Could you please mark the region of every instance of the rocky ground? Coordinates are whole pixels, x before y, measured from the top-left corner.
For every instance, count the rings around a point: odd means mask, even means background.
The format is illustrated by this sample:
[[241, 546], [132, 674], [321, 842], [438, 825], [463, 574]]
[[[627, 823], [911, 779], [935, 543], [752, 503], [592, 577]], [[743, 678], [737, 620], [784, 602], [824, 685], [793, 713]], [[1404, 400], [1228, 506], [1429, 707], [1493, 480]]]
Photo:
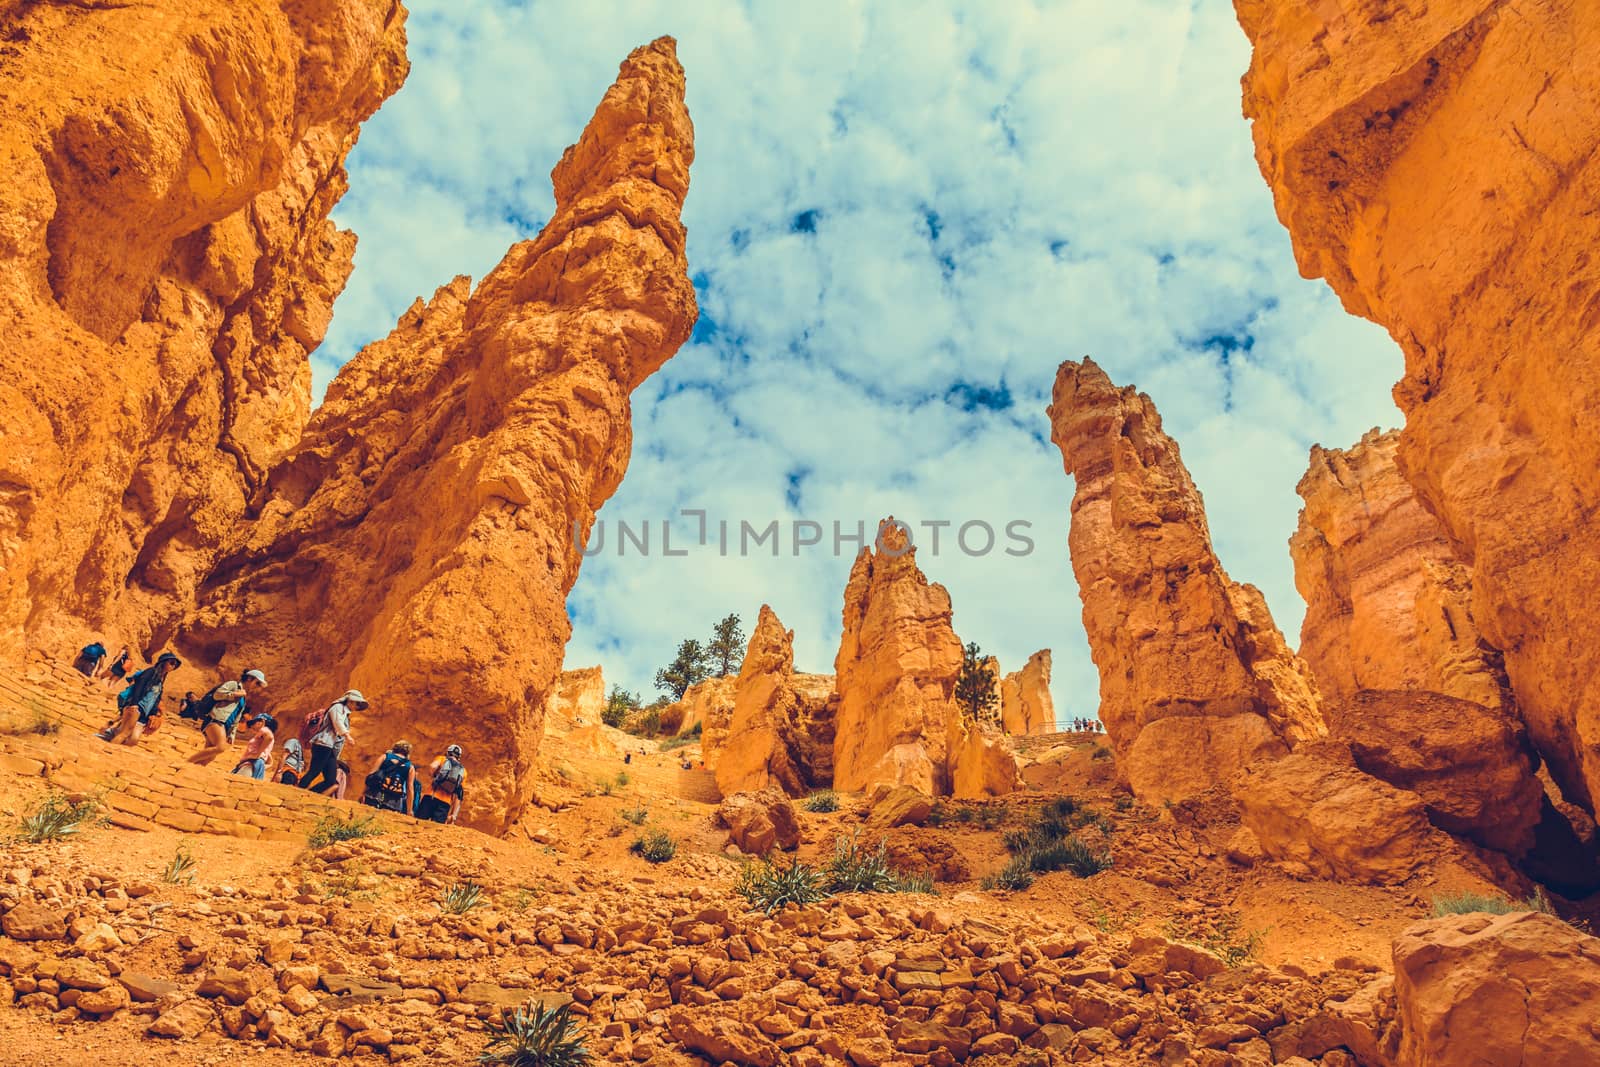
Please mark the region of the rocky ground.
[[[704, 791], [694, 746], [658, 753], [655, 743], [615, 735], [602, 744], [580, 738], [549, 738], [552, 806], [527, 817], [504, 839], [432, 824], [324, 846], [95, 825], [61, 843], [8, 842], [0, 875], [0, 998], [21, 1009], [0, 1014], [0, 1036], [20, 1059], [67, 1063], [298, 1062], [311, 1055], [471, 1062], [504, 1011], [530, 1002], [570, 1003], [601, 1062], [800, 1064], [947, 1064], [981, 1056], [997, 1063], [1207, 1064], [1352, 1063], [1352, 1017], [1374, 1035], [1386, 1020], [1391, 943], [1444, 893], [1488, 889], [1479, 871], [1435, 865], [1402, 886], [1378, 888], [1303, 879], [1228, 848], [1237, 826], [1197, 808], [1151, 810], [1084, 774], [1080, 789], [1021, 792], [1004, 801], [940, 804], [924, 814], [845, 795], [837, 812], [794, 811], [800, 860], [825, 865], [839, 837], [884, 844], [897, 867], [934, 874], [936, 892], [850, 893], [764, 915], [736, 891], [743, 862]], [[1087, 878], [1049, 872], [1019, 892], [982, 888], [1008, 858], [1004, 839], [1065, 794], [1077, 799], [1084, 839], [1111, 852], [1111, 868]], [[43, 778], [0, 778], [0, 816], [11, 830], [50, 793]], [[648, 830], [663, 830], [678, 846], [672, 859], [652, 865], [629, 847]], [[1096, 771], [1088, 740], [1057, 747], [1051, 763]], [[444, 901], [470, 884], [482, 890], [477, 905], [453, 915]], [[174, 881], [163, 877], [181, 849], [194, 865]], [[195, 788], [213, 788], [221, 773], [206, 772]]]

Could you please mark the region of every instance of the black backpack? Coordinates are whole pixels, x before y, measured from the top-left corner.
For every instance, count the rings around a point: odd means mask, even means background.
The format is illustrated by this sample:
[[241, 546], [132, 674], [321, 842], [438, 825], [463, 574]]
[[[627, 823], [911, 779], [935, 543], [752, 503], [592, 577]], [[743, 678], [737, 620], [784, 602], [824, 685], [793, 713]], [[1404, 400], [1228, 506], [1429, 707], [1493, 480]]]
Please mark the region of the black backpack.
[[386, 755], [377, 772], [376, 793], [386, 797], [405, 797], [410, 772], [412, 765], [408, 759], [392, 752]]
[[444, 763], [434, 775], [432, 781], [433, 789], [438, 792], [459, 797], [463, 796], [463, 785], [465, 774], [464, 765], [446, 756]]

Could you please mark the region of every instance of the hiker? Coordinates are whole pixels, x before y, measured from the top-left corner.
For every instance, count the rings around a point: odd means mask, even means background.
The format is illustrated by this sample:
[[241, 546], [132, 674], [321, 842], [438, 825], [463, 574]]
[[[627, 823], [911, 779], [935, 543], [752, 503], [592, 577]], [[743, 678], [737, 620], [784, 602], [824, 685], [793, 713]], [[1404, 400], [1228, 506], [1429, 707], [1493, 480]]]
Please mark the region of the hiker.
[[451, 825], [456, 822], [463, 797], [466, 772], [462, 759], [462, 748], [452, 743], [442, 756], [435, 759], [430, 767], [429, 783], [426, 794], [420, 799], [415, 813], [417, 818]]
[[253, 731], [247, 736], [245, 748], [238, 762], [231, 773], [236, 775], [245, 772], [258, 781], [266, 778], [266, 767], [274, 746], [277, 724], [273, 717], [264, 713], [258, 713], [245, 725]]
[[309, 746], [309, 768], [299, 784], [301, 788], [320, 791], [322, 786], [337, 783], [338, 757], [345, 743], [353, 736], [350, 721], [352, 711], [366, 709], [369, 703], [359, 690], [351, 689], [325, 710], [309, 716], [300, 731], [301, 744]]
[[[240, 699], [234, 705], [227, 720], [222, 723], [226, 739], [229, 744], [233, 743], [238, 723], [247, 717], [250, 710], [250, 700], [254, 698], [259, 699], [260, 692], [266, 688], [266, 679], [262, 671], [251, 669], [240, 674], [237, 684], [241, 689]], [[201, 709], [204, 714], [209, 708], [207, 701], [216, 695], [220, 685], [201, 698]], [[203, 714], [202, 726], [206, 720]]]
[[107, 654], [107, 649], [97, 640], [85, 646], [74, 660], [73, 667], [86, 677], [94, 678], [99, 671], [102, 663]]
[[179, 718], [181, 719], [193, 721], [197, 729], [203, 729], [206, 717], [201, 701], [197, 699], [192, 691], [186, 691], [180, 701], [179, 708]]
[[333, 782], [316, 790], [319, 794], [339, 800], [345, 799], [351, 767], [344, 759], [335, 759], [335, 777]]
[[114, 687], [116, 683], [120, 682], [127, 672], [131, 655], [129, 647], [124, 645], [108, 667], [107, 666], [105, 675], [108, 687]]
[[411, 799], [415, 780], [415, 768], [410, 758], [411, 746], [408, 740], [397, 741], [379, 760], [367, 777], [363, 803], [379, 809], [410, 814], [412, 809]]
[[181, 664], [177, 656], [164, 652], [153, 665], [136, 673], [118, 696], [117, 703], [122, 712], [121, 719], [113, 733], [106, 739], [115, 744], [134, 746], [142, 735], [147, 722], [158, 710], [165, 678]]
[[240, 705], [244, 703], [244, 687], [238, 682], [230, 680], [219, 685], [207, 695], [211, 705], [204, 708], [206, 714], [202, 734], [204, 742], [202, 749], [189, 757], [188, 761], [198, 765], [208, 765], [228, 749], [226, 724], [237, 712]]
[[296, 737], [291, 737], [284, 742], [280, 762], [274, 773], [276, 780], [285, 785], [297, 786], [307, 767], [301, 741]]

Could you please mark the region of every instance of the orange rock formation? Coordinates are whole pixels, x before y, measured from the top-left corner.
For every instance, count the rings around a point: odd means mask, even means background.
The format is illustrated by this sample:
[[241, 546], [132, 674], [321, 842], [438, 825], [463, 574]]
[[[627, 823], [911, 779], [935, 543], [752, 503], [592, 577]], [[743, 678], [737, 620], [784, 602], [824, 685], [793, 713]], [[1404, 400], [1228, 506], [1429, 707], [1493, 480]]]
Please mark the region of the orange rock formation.
[[552, 684], [544, 705], [544, 720], [547, 726], [553, 721], [561, 723], [569, 728], [594, 726], [600, 723], [606, 700], [606, 689], [602, 668], [594, 666], [562, 671]]
[[1473, 614], [1490, 644], [1505, 651], [1507, 673], [1531, 736], [1566, 796], [1593, 811], [1600, 796], [1600, 679], [1591, 640], [1600, 618], [1600, 537], [1592, 520], [1600, 505], [1600, 439], [1591, 429], [1600, 400], [1600, 377], [1594, 373], [1600, 285], [1591, 250], [1600, 238], [1600, 218], [1591, 209], [1600, 185], [1600, 81], [1591, 58], [1600, 44], [1600, 6], [1575, 0], [1509, 5], [1493, 0], [1461, 0], [1422, 4], [1327, 4], [1309, 0], [1236, 0], [1237, 14], [1255, 50], [1244, 84], [1244, 110], [1253, 121], [1256, 154], [1305, 276], [1326, 278], [1349, 310], [1386, 326], [1405, 354], [1405, 375], [1394, 394], [1406, 417], [1396, 459], [1421, 500], [1472, 563]]
[[669, 38], [630, 54], [579, 140], [553, 169], [556, 214], [538, 237], [516, 245], [473, 292], [461, 277], [413, 307], [388, 337], [369, 346], [342, 369], [301, 440], [267, 475], [256, 522], [243, 530], [221, 559], [184, 637], [202, 660], [228, 654], [266, 669], [282, 708], [310, 709], [355, 684], [372, 699], [377, 722], [357, 722], [356, 760], [374, 758], [392, 736], [408, 735], [423, 753], [459, 741], [474, 775], [464, 817], [489, 830], [507, 826], [529, 798], [543, 704], [558, 673], [570, 626], [563, 606], [582, 562], [573, 531], [587, 534], [596, 509], [614, 492], [626, 467], [631, 441], [629, 394], [688, 338], [696, 313], [679, 216], [694, 152], [682, 73]]
[[1117, 752], [1119, 765], [1137, 794], [1151, 800], [1178, 800], [1226, 781], [1242, 767], [1325, 732], [1313, 683], [1303, 663], [1290, 653], [1255, 587], [1232, 582], [1216, 561], [1200, 496], [1149, 398], [1130, 387], [1118, 389], [1092, 360], [1061, 364], [1050, 409], [1052, 436], [1076, 482], [1069, 543], [1083, 606], [1083, 619], [1101, 681], [1100, 717]]
[[793, 631], [786, 631], [771, 608], [763, 604], [739, 673], [731, 722], [714, 764], [718, 788], [724, 796], [776, 787], [792, 796], [803, 795], [814, 783], [808, 758], [811, 747], [802, 738], [803, 704], [793, 685]]
[[911, 785], [932, 796], [949, 792], [946, 752], [948, 720], [954, 711], [953, 692], [962, 664], [962, 646], [951, 625], [952, 605], [944, 586], [929, 582], [915, 562], [916, 549], [891, 516], [880, 526], [876, 544], [857, 555], [844, 593], [843, 632], [834, 667], [839, 703], [835, 727], [834, 786], [843, 791], [861, 791], [878, 784]]
[[1299, 653], [1311, 667], [1326, 700], [1347, 698], [1362, 690], [1428, 690], [1514, 713], [1500, 653], [1482, 640], [1470, 609], [1470, 576], [1434, 517], [1426, 511], [1394, 462], [1400, 433], [1371, 431], [1349, 450], [1312, 448], [1309, 469], [1296, 488], [1305, 503], [1290, 544], [1297, 586], [1307, 605]]
[[1045, 649], [1034, 653], [1021, 670], [1003, 676], [1000, 680], [1000, 690], [1003, 728], [1007, 734], [1024, 735], [1054, 732], [1056, 728], [1055, 711], [1050, 690], [1051, 670], [1051, 650]]
[[7, 178], [0, 192], [0, 290], [7, 340], [0, 366], [0, 650], [16, 654], [24, 640], [53, 651], [80, 643], [86, 629], [145, 648], [169, 635], [239, 516], [263, 489], [266, 471], [298, 439], [311, 405], [308, 351], [317, 347], [351, 267], [355, 237], [327, 220], [346, 183], [343, 163], [360, 125], [406, 76], [404, 8], [390, 0], [315, 0], [289, 5], [267, 0], [175, 0], [158, 4], [12, 4], [5, 16], [8, 55], [0, 68], [0, 103], [7, 118], [0, 153]]

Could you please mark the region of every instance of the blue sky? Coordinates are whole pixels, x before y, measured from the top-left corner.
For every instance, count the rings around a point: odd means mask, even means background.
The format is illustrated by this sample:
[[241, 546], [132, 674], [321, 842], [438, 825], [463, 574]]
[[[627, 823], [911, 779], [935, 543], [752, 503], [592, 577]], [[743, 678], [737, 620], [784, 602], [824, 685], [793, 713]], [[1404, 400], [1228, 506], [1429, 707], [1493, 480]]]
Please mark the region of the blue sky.
[[[919, 550], [922, 569], [952, 592], [956, 630], [1017, 669], [1035, 648], [1053, 648], [1058, 716], [1092, 714], [1098, 699], [1065, 542], [1072, 490], [1043, 415], [1058, 362], [1091, 354], [1116, 380], [1151, 393], [1204, 494], [1219, 555], [1234, 578], [1259, 584], [1293, 645], [1302, 613], [1286, 548], [1300, 502], [1293, 491], [1312, 443], [1346, 446], [1371, 426], [1399, 423], [1388, 390], [1401, 374], [1400, 352], [1378, 328], [1346, 315], [1323, 283], [1301, 280], [1255, 163], [1238, 96], [1249, 47], [1221, 0], [968, 4], [501, 3], [416, 2], [408, 25], [413, 69], [407, 84], [365, 127], [349, 163], [351, 189], [334, 217], [360, 235], [355, 271], [314, 365], [317, 392], [363, 343], [385, 334], [405, 307], [461, 272], [480, 279], [512, 242], [535, 234], [551, 213], [550, 168], [577, 135], [629, 49], [666, 32], [678, 38], [698, 140], [685, 216], [702, 318], [693, 340], [634, 395], [635, 447], [627, 479], [600, 516], [612, 524], [605, 550], [587, 561], [569, 604], [576, 626], [566, 665], [604, 664], [608, 679], [642, 691], [679, 642], [734, 610], [751, 623], [765, 601], [795, 633], [799, 669], [831, 672], [852, 548], [833, 555], [830, 527], [894, 514], [913, 523], [950, 520], [939, 554]], [[819, 549], [722, 557], [712, 547], [673, 557], [616, 554], [615, 521], [657, 524], [688, 507], [756, 527], [812, 519], [826, 531]], [[996, 550], [970, 556], [951, 543], [954, 527], [977, 519], [1002, 531]], [[1032, 553], [1006, 556], [1003, 527], [1029, 522]], [[696, 531], [695, 519], [676, 519], [674, 548]]]

